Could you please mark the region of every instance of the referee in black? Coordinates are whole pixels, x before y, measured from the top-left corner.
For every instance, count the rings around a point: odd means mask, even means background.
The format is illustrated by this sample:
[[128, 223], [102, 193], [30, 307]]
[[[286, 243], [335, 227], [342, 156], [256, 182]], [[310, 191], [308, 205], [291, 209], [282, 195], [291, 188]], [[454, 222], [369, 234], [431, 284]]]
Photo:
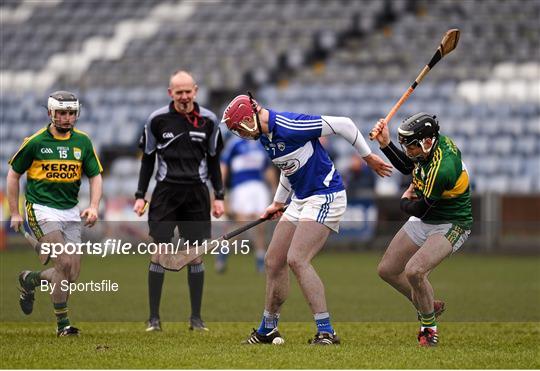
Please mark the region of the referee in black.
[[[195, 99], [198, 89], [193, 77], [187, 71], [177, 71], [170, 78], [168, 93], [172, 100], [169, 104], [153, 112], [146, 122], [140, 144], [144, 152], [140, 171], [134, 211], [140, 216], [144, 214], [146, 203], [145, 196], [154, 169], [156, 154], [158, 159], [157, 183], [149, 205], [149, 223], [150, 235], [156, 243], [171, 241], [176, 227], [183, 238], [191, 242], [209, 238], [211, 230], [210, 221], [211, 201], [206, 183], [209, 178], [215, 193], [212, 205], [212, 215], [218, 219], [224, 212], [224, 192], [220, 168], [219, 155], [223, 145], [216, 115], [206, 108], [199, 106]], [[208, 331], [201, 317], [201, 308], [204, 278], [204, 266], [201, 257], [188, 265], [188, 281], [191, 304], [190, 330]], [[164, 269], [158, 264], [158, 255], [152, 255], [148, 275], [150, 316], [146, 331], [161, 331], [159, 308], [164, 277]]]

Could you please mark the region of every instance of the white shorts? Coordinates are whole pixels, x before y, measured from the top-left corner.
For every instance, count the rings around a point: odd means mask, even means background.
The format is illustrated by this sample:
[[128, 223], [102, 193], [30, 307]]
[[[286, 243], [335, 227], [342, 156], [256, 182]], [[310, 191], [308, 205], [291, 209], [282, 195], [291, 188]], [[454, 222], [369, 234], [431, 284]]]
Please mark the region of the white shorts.
[[346, 209], [347, 203], [347, 198], [345, 190], [342, 191], [323, 195], [316, 195], [308, 197], [304, 199], [298, 199], [293, 196], [289, 205], [284, 215], [291, 222], [296, 223], [302, 219], [306, 219], [316, 221], [328, 227], [337, 233], [339, 230], [339, 224], [342, 219]]
[[70, 209], [57, 209], [46, 206], [27, 202], [26, 205], [26, 217], [29, 225], [34, 235], [38, 240], [45, 235], [57, 230], [61, 231], [66, 242], [71, 242], [76, 243], [81, 242], [81, 224], [80, 211], [78, 207], [74, 207]]
[[263, 213], [270, 202], [269, 200], [270, 196], [269, 191], [265, 183], [258, 181], [248, 181], [233, 188], [230, 194], [230, 201], [229, 206], [232, 212], [236, 214], [244, 214], [246, 215], [255, 214], [259, 215]]
[[458, 225], [450, 223], [440, 224], [429, 224], [424, 222], [415, 216], [411, 216], [405, 224], [403, 228], [406, 233], [416, 245], [420, 247], [424, 244], [428, 237], [435, 234], [443, 234], [452, 246], [453, 252], [457, 251], [469, 237], [471, 231], [463, 228]]

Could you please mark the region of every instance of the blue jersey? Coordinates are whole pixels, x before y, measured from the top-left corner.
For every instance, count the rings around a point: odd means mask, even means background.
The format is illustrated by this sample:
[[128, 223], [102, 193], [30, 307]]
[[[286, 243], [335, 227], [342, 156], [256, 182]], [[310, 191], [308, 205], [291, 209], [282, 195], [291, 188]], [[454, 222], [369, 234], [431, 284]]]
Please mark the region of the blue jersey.
[[288, 179], [297, 198], [302, 199], [314, 195], [333, 193], [344, 190], [342, 179], [325, 149], [321, 145], [318, 139], [321, 135], [322, 127], [322, 121], [321, 116], [316, 116], [286, 112], [276, 112], [269, 109], [269, 134], [260, 136], [260, 140], [272, 161]]
[[264, 182], [264, 173], [270, 163], [261, 144], [257, 142], [243, 139], [233, 136], [227, 143], [221, 155], [221, 162], [227, 165], [229, 171], [230, 187], [233, 188], [247, 181], [259, 181]]

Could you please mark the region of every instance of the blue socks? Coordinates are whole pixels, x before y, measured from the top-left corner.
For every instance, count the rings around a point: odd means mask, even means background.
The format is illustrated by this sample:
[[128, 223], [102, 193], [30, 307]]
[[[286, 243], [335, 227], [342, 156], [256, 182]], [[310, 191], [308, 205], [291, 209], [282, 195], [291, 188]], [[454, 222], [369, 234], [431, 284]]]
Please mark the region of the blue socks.
[[272, 314], [265, 310], [264, 309], [263, 316], [259, 329], [258, 328], [257, 332], [262, 335], [266, 335], [271, 332], [274, 328], [276, 328], [278, 323], [279, 317], [279, 313], [274, 313]]
[[330, 317], [328, 312], [324, 312], [322, 313], [315, 313], [314, 316], [318, 332], [325, 332], [333, 334], [334, 330], [332, 326], [330, 321]]
[[262, 273], [264, 273], [265, 269], [265, 265], [264, 261], [265, 257], [265, 251], [256, 251], [256, 266], [257, 272]]
[[[272, 331], [273, 329], [277, 327], [279, 319], [279, 313], [272, 314], [265, 310], [264, 309], [262, 321], [259, 328], [257, 332], [262, 335], [266, 335]], [[318, 332], [326, 332], [331, 334], [335, 333], [330, 321], [330, 316], [328, 312], [324, 312], [322, 313], [316, 313], [314, 316]]]

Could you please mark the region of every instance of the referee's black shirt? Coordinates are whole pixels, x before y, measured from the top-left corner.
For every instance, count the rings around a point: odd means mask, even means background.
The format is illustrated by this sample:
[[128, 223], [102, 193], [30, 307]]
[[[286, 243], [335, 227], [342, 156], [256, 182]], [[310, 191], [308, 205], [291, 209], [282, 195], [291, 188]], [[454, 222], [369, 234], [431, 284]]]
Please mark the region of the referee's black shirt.
[[214, 113], [194, 102], [194, 110], [188, 114], [178, 113], [172, 101], [167, 105], [153, 112], [147, 120], [140, 142], [140, 146], [144, 151], [138, 185], [137, 198], [143, 198], [147, 191], [150, 179], [154, 169], [156, 153], [158, 160], [158, 170], [156, 176], [156, 181], [176, 184], [204, 184], [210, 179], [217, 199], [223, 199], [223, 186], [220, 168], [219, 155], [223, 147], [223, 143], [219, 127], [219, 121]]

